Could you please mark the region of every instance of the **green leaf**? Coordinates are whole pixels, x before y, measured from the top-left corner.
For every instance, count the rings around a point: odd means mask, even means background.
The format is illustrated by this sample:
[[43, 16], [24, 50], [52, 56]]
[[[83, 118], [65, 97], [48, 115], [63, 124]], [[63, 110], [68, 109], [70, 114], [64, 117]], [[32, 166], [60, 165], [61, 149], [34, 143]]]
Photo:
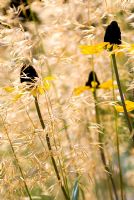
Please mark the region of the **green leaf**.
[[72, 200], [78, 200], [79, 196], [79, 189], [78, 180], [76, 180], [73, 188], [72, 195]]

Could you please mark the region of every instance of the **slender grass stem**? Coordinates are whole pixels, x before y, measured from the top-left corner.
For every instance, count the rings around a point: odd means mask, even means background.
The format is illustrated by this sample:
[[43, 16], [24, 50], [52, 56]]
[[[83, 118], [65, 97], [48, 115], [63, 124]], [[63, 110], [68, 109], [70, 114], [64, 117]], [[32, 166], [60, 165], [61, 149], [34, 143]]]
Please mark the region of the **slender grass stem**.
[[[64, 128], [65, 135], [67, 139], [68, 143], [68, 147], [70, 151], [70, 155], [71, 154], [75, 153], [75, 151], [69, 135], [68, 130], [67, 123], [66, 119], [62, 119], [63, 124]], [[53, 84], [54, 91], [56, 96], [57, 102], [59, 105], [60, 103], [60, 99], [59, 99], [57, 91], [55, 85]], [[80, 175], [78, 171], [77, 173], [77, 168], [76, 159], [74, 159], [73, 162], [76, 173], [76, 177], [79, 177]], [[62, 110], [62, 108], [60, 105], [59, 109], [59, 113], [60, 113], [64, 112]], [[72, 185], [71, 181], [70, 184]]]
[[[112, 61], [115, 74], [116, 78], [119, 91], [121, 100], [122, 101], [122, 105], [124, 110], [124, 112], [128, 126], [130, 133], [131, 134], [132, 134], [132, 130], [133, 130], [131, 122], [129, 117], [128, 114], [125, 103], [123, 94], [120, 81], [119, 76], [117, 65], [116, 60], [115, 54], [112, 54], [111, 57]], [[134, 141], [134, 136], [133, 139]]]
[[5, 130], [8, 140], [10, 144], [11, 149], [16, 162], [22, 178], [21, 180], [23, 181], [25, 189], [30, 200], [32, 200], [32, 198], [28, 187], [26, 182], [25, 177], [23, 173], [23, 171], [20, 165], [18, 158], [16, 154], [11, 140], [6, 127], [5, 128], [5, 124], [4, 126]]
[[[116, 200], [120, 200], [118, 198], [118, 196], [116, 188], [112, 175], [112, 173], [109, 167], [107, 166], [106, 159], [104, 151], [103, 140], [102, 135], [102, 131], [104, 130], [100, 130], [99, 133], [99, 139], [98, 137], [99, 141], [99, 146], [101, 159], [105, 169], [107, 171], [107, 175], [111, 182], [114, 194]], [[96, 120], [97, 124], [101, 125], [99, 115], [99, 111], [97, 103], [97, 99], [96, 90], [94, 90], [93, 94], [95, 102], [95, 106]]]
[[[30, 121], [35, 131], [36, 127], [33, 122], [27, 110], [26, 109], [26, 113], [28, 117], [28, 118]], [[39, 133], [38, 136], [38, 137], [42, 145], [42, 146], [46, 152], [46, 148], [43, 140], [40, 135]]]
[[[62, 119], [62, 120], [64, 127], [65, 134], [69, 145], [68, 146], [70, 150], [70, 153], [73, 149], [70, 137], [69, 136], [68, 130], [66, 129], [68, 129], [66, 120], [64, 119]], [[60, 102], [57, 91], [55, 86], [56, 85], [52, 83], [53, 85], [54, 91], [57, 99], [57, 103], [60, 104]], [[59, 112], [62, 113], [63, 111], [62, 112], [62, 107], [59, 107]]]
[[[54, 158], [52, 153], [52, 149], [49, 136], [47, 132], [46, 136], [46, 140], [47, 144], [50, 154], [52, 163], [56, 174], [57, 178], [60, 183], [62, 191], [66, 200], [70, 200], [70, 197], [68, 196], [64, 187], [62, 184], [61, 178], [57, 167], [56, 162]], [[38, 116], [43, 130], [45, 129], [45, 126], [42, 116], [38, 102], [38, 100], [36, 96], [35, 98], [35, 104]]]

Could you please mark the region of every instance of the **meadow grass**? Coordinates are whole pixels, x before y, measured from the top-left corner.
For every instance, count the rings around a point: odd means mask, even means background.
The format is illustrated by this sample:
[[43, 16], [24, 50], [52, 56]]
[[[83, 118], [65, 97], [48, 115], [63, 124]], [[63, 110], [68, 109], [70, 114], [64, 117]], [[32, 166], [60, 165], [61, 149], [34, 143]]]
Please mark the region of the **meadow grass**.
[[[134, 38], [133, 29], [134, 9], [133, 0], [107, 0], [103, 1], [77, 0], [37, 0], [7, 1], [0, 0], [0, 7], [0, 126], [0, 199], [5, 200], [98, 200], [133, 200], [134, 192], [134, 164], [133, 159], [134, 151], [133, 147], [134, 105], [133, 63], [134, 55]], [[119, 43], [104, 43], [105, 34], [108, 26], [112, 21], [116, 21], [120, 27], [121, 35], [121, 39]], [[37, 73], [35, 77], [31, 72], [24, 74], [23, 81], [20, 76], [23, 66], [33, 66]], [[112, 34], [112, 41], [116, 38]], [[94, 74], [91, 80], [90, 74]], [[31, 87], [29, 81], [33, 84]]]

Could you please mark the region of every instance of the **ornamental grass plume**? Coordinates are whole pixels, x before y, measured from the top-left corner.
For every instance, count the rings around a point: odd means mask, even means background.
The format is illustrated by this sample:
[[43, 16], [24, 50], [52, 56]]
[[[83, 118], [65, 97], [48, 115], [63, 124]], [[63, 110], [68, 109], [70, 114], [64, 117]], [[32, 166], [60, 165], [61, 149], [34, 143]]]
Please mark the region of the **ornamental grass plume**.
[[[38, 75], [36, 71], [33, 67], [34, 66], [29, 65], [29, 66], [24, 65], [21, 69], [20, 75], [20, 79], [21, 83], [25, 83], [29, 85], [30, 83], [30, 89], [34, 87], [36, 82], [37, 82]], [[69, 194], [68, 194], [64, 185], [63, 185], [61, 177], [58, 169], [57, 164], [52, 151], [53, 151], [51, 144], [50, 137], [48, 133], [46, 133], [46, 140], [51, 159], [55, 172], [57, 178], [59, 182], [61, 189], [66, 200], [70, 200]], [[41, 111], [38, 100], [37, 96], [37, 92], [34, 96], [33, 94], [34, 97], [36, 110], [38, 115], [41, 126], [44, 131], [46, 127], [43, 119]], [[31, 85], [32, 83], [32, 87]]]

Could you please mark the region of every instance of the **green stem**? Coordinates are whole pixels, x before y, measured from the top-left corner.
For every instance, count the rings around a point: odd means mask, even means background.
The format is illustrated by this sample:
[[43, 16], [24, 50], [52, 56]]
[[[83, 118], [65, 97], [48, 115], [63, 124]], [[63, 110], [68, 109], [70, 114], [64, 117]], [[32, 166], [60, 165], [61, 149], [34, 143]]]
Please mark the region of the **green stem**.
[[117, 127], [117, 113], [115, 113], [116, 121], [115, 120], [116, 132], [116, 136], [117, 150], [118, 161], [119, 169], [120, 182], [121, 192], [121, 199], [124, 200], [124, 196], [123, 192], [124, 194], [123, 189], [123, 179], [121, 166], [120, 157], [119, 141], [119, 139]]
[[[114, 69], [114, 70], [116, 77], [118, 87], [120, 95], [120, 96], [122, 103], [124, 111], [124, 112], [127, 122], [130, 133], [131, 135], [132, 133], [132, 128], [133, 130], [132, 125], [130, 121], [130, 118], [129, 118], [125, 103], [123, 94], [120, 81], [119, 76], [117, 65], [116, 60], [115, 54], [112, 54], [111, 56]], [[134, 141], [134, 136], [133, 139]]]
[[19, 161], [15, 152], [14, 148], [12, 144], [12, 142], [7, 131], [6, 126], [5, 128], [7, 137], [9, 141], [12, 151], [13, 154], [18, 167], [23, 181], [25, 188], [26, 191], [28, 195], [30, 200], [32, 200], [31, 194], [30, 193], [26, 182], [25, 179], [22, 168], [21, 167], [19, 163]]
[[[116, 142], [117, 154], [118, 162], [119, 170], [120, 184], [121, 192], [120, 196], [121, 194], [121, 199], [124, 200], [124, 196], [123, 185], [123, 178], [121, 164], [120, 158], [120, 154], [119, 139], [118, 132], [117, 117], [117, 113], [118, 112], [114, 111], [115, 121], [115, 126], [116, 138]], [[113, 87], [113, 100], [115, 100], [115, 92]], [[112, 80], [114, 80], [113, 69], [112, 71]]]
[[[99, 146], [101, 158], [103, 164], [106, 171], [107, 171], [107, 175], [110, 179], [112, 186], [114, 194], [116, 200], [118, 200], [118, 195], [117, 193], [115, 184], [113, 179], [111, 170], [110, 169], [107, 165], [105, 156], [103, 143], [102, 132], [104, 130], [100, 130], [102, 131], [99, 131], [99, 139], [98, 137], [99, 141]], [[95, 107], [96, 119], [96, 123], [100, 125], [101, 125], [99, 115], [99, 110], [97, 104], [97, 99], [96, 90], [94, 90], [93, 94], [95, 102]]]
[[[69, 198], [63, 185], [62, 184], [61, 178], [57, 167], [56, 162], [54, 158], [52, 153], [52, 149], [49, 136], [47, 132], [46, 137], [47, 144], [50, 154], [52, 163], [56, 174], [57, 178], [61, 185], [61, 188], [66, 200], [70, 200], [70, 198]], [[38, 102], [38, 100], [36, 96], [35, 98], [35, 104], [38, 116], [43, 130], [45, 129], [45, 126], [42, 116]]]

